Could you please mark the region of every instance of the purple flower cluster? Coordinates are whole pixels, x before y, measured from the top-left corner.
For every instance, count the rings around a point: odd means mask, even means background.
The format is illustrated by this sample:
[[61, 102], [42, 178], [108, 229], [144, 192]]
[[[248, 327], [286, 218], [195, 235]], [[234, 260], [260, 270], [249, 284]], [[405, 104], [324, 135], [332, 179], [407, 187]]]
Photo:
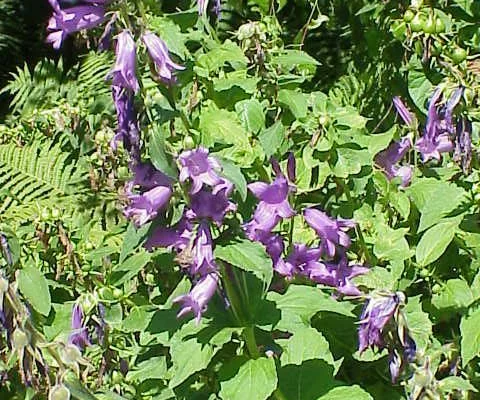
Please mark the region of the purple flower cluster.
[[314, 282], [332, 287], [340, 294], [354, 296], [362, 294], [351, 281], [353, 277], [366, 273], [368, 269], [358, 265], [349, 265], [346, 255], [346, 250], [351, 244], [350, 238], [346, 232], [356, 226], [353, 221], [345, 219], [332, 219], [325, 213], [319, 210], [311, 208], [304, 210], [304, 217], [309, 226], [313, 228], [320, 239], [319, 247], [309, 247], [304, 244], [294, 244], [291, 252], [285, 259], [283, 255], [285, 248], [283, 235], [272, 232], [277, 225], [282, 219], [294, 217], [295, 213], [289, 202], [289, 194], [295, 191], [294, 183], [295, 179], [295, 159], [290, 153], [287, 163], [287, 172], [288, 180], [283, 174], [277, 161], [272, 159], [272, 164], [276, 177], [272, 183], [256, 182], [247, 186], [259, 200], [252, 219], [244, 225], [244, 229], [249, 239], [263, 244], [272, 260], [275, 271], [281, 275], [291, 278], [297, 275], [306, 277]]
[[67, 8], [62, 8], [58, 0], [48, 0], [53, 10], [53, 14], [48, 23], [47, 29], [50, 33], [47, 37], [47, 42], [52, 44], [55, 49], [59, 49], [62, 43], [69, 34], [85, 29], [90, 29], [102, 23], [105, 18], [105, 4], [108, 0], [89, 1], [85, 0], [80, 2], [82, 4]]
[[360, 353], [364, 352], [367, 348], [378, 349], [382, 349], [387, 348], [389, 352], [389, 363], [392, 381], [396, 382], [402, 369], [404, 368], [406, 364], [414, 360], [416, 352], [416, 344], [409, 334], [401, 309], [405, 302], [405, 297], [403, 293], [399, 292], [395, 293], [378, 293], [371, 295], [365, 304], [360, 319], [360, 326], [358, 331], [359, 341], [359, 349]]
[[[227, 213], [236, 210], [236, 206], [228, 199], [234, 187], [232, 183], [220, 176], [221, 167], [217, 160], [210, 155], [206, 149], [201, 147], [193, 150], [184, 151], [178, 158], [180, 168], [179, 181], [189, 185], [188, 198], [188, 204], [179, 222], [173, 228], [160, 225], [154, 228], [144, 246], [149, 250], [158, 247], [165, 247], [172, 248], [180, 254], [188, 254], [187, 266], [189, 275], [195, 284], [190, 293], [176, 298], [174, 302], [181, 303], [182, 307], [178, 315], [180, 317], [192, 311], [198, 323], [206, 307], [208, 302], [217, 289], [219, 278], [217, 265], [215, 261], [213, 252], [214, 246], [211, 225], [220, 227]], [[167, 182], [158, 178], [156, 184], [163, 188]]]
[[[421, 155], [423, 163], [432, 159], [441, 160], [441, 153], [448, 153], [455, 149], [454, 160], [461, 164], [464, 171], [468, 171], [470, 166], [472, 150], [471, 145], [471, 123], [465, 118], [460, 116], [455, 123], [454, 112], [463, 95], [464, 87], [457, 87], [446, 102], [442, 103], [443, 94], [441, 89], [437, 88], [429, 100], [427, 118], [423, 134], [415, 143], [415, 148]], [[396, 177], [400, 177], [402, 186], [406, 186], [410, 183], [413, 171], [411, 165], [398, 166], [399, 162], [413, 146], [410, 139], [406, 137], [398, 141], [393, 142], [388, 148], [377, 155], [375, 159], [377, 165], [383, 169], [386, 175], [390, 180]], [[396, 109], [401, 118], [409, 127], [414, 128], [416, 124], [415, 116], [407, 108], [399, 97], [394, 97], [393, 102]]]
[[[134, 177], [132, 181], [127, 184], [126, 192], [129, 203], [124, 210], [124, 215], [135, 223], [138, 227], [143, 225], [157, 217], [159, 211], [165, 207], [168, 203], [172, 194], [171, 182], [169, 178], [161, 172], [155, 169], [151, 163], [139, 163], [133, 165], [132, 169], [134, 173]], [[140, 193], [134, 192], [135, 187], [139, 189]]]

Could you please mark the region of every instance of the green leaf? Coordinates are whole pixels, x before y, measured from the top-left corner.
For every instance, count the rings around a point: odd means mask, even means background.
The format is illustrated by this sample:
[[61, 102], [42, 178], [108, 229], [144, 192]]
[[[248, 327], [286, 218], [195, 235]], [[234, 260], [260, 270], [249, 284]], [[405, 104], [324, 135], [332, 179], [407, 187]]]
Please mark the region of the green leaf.
[[480, 354], [480, 308], [476, 308], [478, 309], [473, 310], [467, 315], [463, 316], [460, 324], [461, 340], [461, 351], [462, 365], [465, 366], [473, 359]]
[[279, 120], [275, 124], [265, 129], [260, 133], [259, 138], [261, 144], [265, 154], [267, 158], [270, 158], [281, 146], [285, 139], [285, 129], [283, 125]]
[[209, 107], [200, 115], [200, 122], [199, 126], [202, 133], [202, 144], [207, 147], [211, 147], [215, 143], [233, 144], [242, 145], [249, 145], [248, 137], [247, 133], [241, 124], [236, 113], [221, 109], [217, 109], [214, 107]]
[[268, 399], [277, 386], [277, 376], [274, 358], [259, 358], [249, 360], [241, 365], [236, 375], [226, 381], [221, 382], [220, 396], [222, 399], [237, 400], [251, 399], [262, 400]]
[[238, 267], [246, 271], [251, 272], [265, 283], [268, 288], [273, 275], [272, 261], [265, 251], [262, 245], [258, 243], [245, 240], [240, 240], [224, 245], [218, 245], [215, 249], [215, 257]]
[[74, 374], [68, 374], [66, 379], [64, 381], [65, 386], [70, 390], [71, 394], [75, 399], [80, 400], [98, 400], [89, 390], [85, 388], [77, 378], [72, 375]]
[[250, 132], [256, 133], [265, 127], [265, 117], [263, 108], [259, 101], [255, 99], [250, 99], [246, 100], [240, 101], [235, 104], [235, 109], [243, 125], [249, 133]]
[[167, 371], [167, 364], [165, 355], [158, 357], [153, 357], [141, 362], [128, 372], [127, 377], [128, 381], [142, 382], [149, 379], [164, 379]]
[[175, 180], [178, 174], [173, 158], [166, 154], [165, 147], [165, 138], [162, 127], [158, 126], [150, 131], [149, 152], [151, 160], [154, 166], [160, 171], [164, 173]]
[[151, 259], [151, 254], [143, 250], [142, 251], [127, 258], [124, 262], [117, 266], [113, 270], [114, 274], [111, 283], [114, 285], [118, 286], [122, 284], [137, 275]]
[[217, 92], [228, 90], [235, 86], [239, 87], [247, 93], [251, 94], [255, 93], [257, 89], [257, 85], [261, 78], [255, 78], [247, 76], [247, 70], [240, 70], [238, 71], [234, 71], [226, 74], [224, 78], [213, 78], [214, 88]]
[[283, 89], [278, 92], [278, 102], [288, 107], [292, 113], [297, 119], [301, 119], [307, 117], [307, 107], [308, 109], [307, 97], [303, 93], [292, 90]]
[[122, 263], [131, 252], [136, 249], [139, 244], [146, 235], [149, 229], [151, 224], [146, 224], [141, 227], [137, 229], [132, 222], [127, 228], [126, 234], [125, 234], [123, 242], [119, 259], [119, 262]]
[[447, 394], [451, 394], [454, 390], [464, 391], [468, 391], [479, 392], [469, 381], [458, 376], [450, 376], [438, 381], [438, 385], [441, 391]]
[[454, 237], [457, 229], [460, 222], [460, 218], [453, 218], [451, 219], [447, 219], [434, 226], [425, 232], [419, 242], [416, 249], [416, 261], [421, 266], [426, 266], [437, 260], [444, 252]]
[[247, 182], [240, 168], [235, 164], [225, 158], [217, 157], [217, 158], [220, 163], [222, 167], [222, 175], [227, 179], [233, 183], [238, 191], [242, 200], [245, 201], [247, 194]]
[[248, 60], [239, 46], [231, 41], [227, 39], [224, 43], [215, 47], [205, 54], [200, 55], [197, 60], [197, 64], [201, 67], [204, 68], [210, 72], [214, 72], [228, 63], [235, 69], [243, 69], [247, 66]]
[[347, 399], [364, 400], [373, 400], [373, 397], [367, 392], [363, 389], [357, 385], [351, 386], [345, 386], [337, 387], [332, 389], [327, 393], [319, 398], [318, 400], [343, 400]]
[[374, 252], [375, 256], [381, 259], [394, 260], [404, 260], [410, 257], [411, 254], [407, 240], [405, 238], [405, 234], [407, 233], [408, 229], [403, 228], [394, 230], [386, 225], [381, 224], [377, 226], [377, 233], [374, 248]]
[[425, 350], [428, 344], [429, 344], [432, 333], [432, 324], [427, 313], [422, 310], [422, 305], [420, 301], [420, 296], [409, 297], [405, 310], [408, 328], [411, 335], [416, 343], [419, 350]]
[[308, 54], [302, 51], [298, 50], [285, 50], [282, 54], [278, 55], [272, 57], [271, 62], [273, 64], [279, 65], [283, 66], [287, 68], [291, 68], [300, 65], [315, 65], [317, 66], [321, 64]]
[[275, 302], [277, 308], [281, 310], [281, 318], [275, 328], [281, 330], [285, 330], [290, 332], [294, 332], [304, 326], [309, 326], [311, 317], [320, 311], [335, 313], [350, 317], [356, 317], [353, 313], [354, 305], [350, 303], [337, 301], [317, 287], [298, 285], [290, 285], [284, 295], [274, 292], [267, 292], [267, 300]]
[[199, 343], [196, 338], [193, 338], [185, 341], [175, 341], [170, 348], [170, 352], [173, 364], [172, 369], [172, 378], [169, 383], [169, 387], [173, 388], [179, 385], [194, 373], [206, 368], [216, 352], [212, 346]]
[[321, 359], [325, 361], [330, 365], [335, 366], [335, 362], [333, 356], [330, 351], [329, 344], [322, 334], [315, 329], [310, 327], [304, 327], [294, 331], [294, 334], [288, 339], [278, 339], [277, 343], [281, 345], [283, 349], [283, 352], [280, 359], [282, 366], [292, 364], [301, 365], [303, 361], [314, 359]]
[[433, 84], [429, 80], [426, 75], [421, 63], [417, 56], [413, 55], [411, 59], [409, 64], [410, 69], [408, 73], [408, 87], [409, 93], [415, 105], [421, 110], [425, 113], [426, 109], [426, 104], [428, 99], [431, 95], [433, 91]]
[[420, 224], [418, 230], [420, 232], [436, 224], [443, 218], [460, 206], [467, 197], [465, 190], [453, 184], [441, 181], [431, 178], [422, 178], [417, 180], [408, 190], [408, 192], [412, 198], [414, 203], [421, 212]]
[[355, 150], [355, 149], [339, 147], [337, 150], [337, 161], [335, 165], [332, 170], [335, 176], [342, 178], [346, 178], [350, 175], [358, 174], [361, 170], [362, 166], [371, 165], [371, 157], [368, 150]]
[[296, 365], [288, 365], [281, 367], [278, 374], [279, 378], [279, 387], [283, 395], [286, 399], [305, 400], [317, 400], [331, 389], [341, 384], [334, 379], [334, 367], [321, 360], [309, 360], [304, 362], [300, 366]]
[[18, 278], [18, 286], [21, 293], [36, 311], [43, 315], [47, 316], [49, 314], [51, 307], [51, 298], [47, 281], [42, 273], [35, 267], [27, 264], [23, 269], [19, 271]]
[[472, 291], [466, 282], [461, 279], [449, 279], [440, 292], [433, 295], [432, 298], [432, 305], [439, 309], [454, 308], [466, 308], [475, 300]]

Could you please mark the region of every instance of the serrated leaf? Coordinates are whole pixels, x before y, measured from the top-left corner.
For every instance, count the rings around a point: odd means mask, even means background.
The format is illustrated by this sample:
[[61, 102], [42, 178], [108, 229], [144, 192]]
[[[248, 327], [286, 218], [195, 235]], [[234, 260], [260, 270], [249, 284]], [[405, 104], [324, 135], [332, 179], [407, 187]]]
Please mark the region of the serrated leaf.
[[157, 169], [173, 179], [176, 179], [178, 175], [178, 171], [172, 158], [166, 153], [165, 148], [165, 137], [161, 127], [157, 127], [151, 130], [150, 136], [149, 147], [149, 152], [151, 159], [152, 163]]
[[238, 45], [227, 39], [225, 42], [212, 48], [208, 53], [200, 55], [197, 60], [197, 64], [201, 67], [206, 69], [210, 72], [216, 71], [227, 63], [228, 63], [235, 69], [243, 69], [247, 66], [248, 60], [246, 56], [244, 55], [242, 50]]
[[202, 133], [202, 144], [207, 147], [211, 147], [215, 143], [233, 144], [242, 145], [249, 145], [247, 133], [241, 124], [236, 113], [222, 109], [215, 109], [214, 107], [210, 107], [203, 111], [200, 117], [200, 130]]
[[165, 355], [159, 357], [153, 357], [141, 362], [128, 372], [127, 377], [128, 381], [142, 382], [149, 379], [164, 379], [167, 369], [167, 364]]
[[298, 50], [285, 50], [282, 54], [278, 55], [272, 57], [271, 62], [273, 64], [281, 65], [285, 67], [290, 68], [299, 65], [320, 65], [320, 63], [315, 59], [308, 54], [302, 51]]
[[308, 106], [307, 97], [303, 93], [292, 90], [283, 89], [278, 92], [278, 102], [288, 107], [292, 113], [297, 119], [301, 119], [307, 117], [307, 110]]
[[469, 381], [458, 376], [450, 376], [438, 381], [438, 385], [441, 391], [447, 394], [451, 394], [454, 390], [467, 391], [479, 392]]
[[34, 266], [26, 265], [18, 274], [18, 286], [21, 293], [36, 311], [43, 315], [47, 316], [49, 314], [51, 307], [51, 298], [47, 281], [46, 279], [39, 269]]
[[437, 260], [444, 252], [454, 237], [460, 221], [458, 218], [452, 218], [444, 221], [432, 227], [424, 233], [417, 246], [416, 251], [416, 261], [421, 266], [426, 266]]
[[330, 351], [329, 344], [322, 334], [315, 329], [310, 327], [304, 327], [294, 331], [294, 334], [288, 339], [280, 339], [276, 342], [281, 345], [283, 349], [283, 352], [280, 359], [282, 366], [292, 364], [301, 365], [303, 361], [314, 359], [321, 359], [325, 361], [329, 364], [335, 366], [335, 362], [332, 354]]
[[239, 116], [240, 120], [247, 131], [251, 132], [256, 133], [265, 127], [265, 117], [264, 113], [263, 108], [259, 101], [255, 99], [249, 99], [235, 103], [235, 110]]
[[137, 229], [132, 222], [127, 228], [124, 238], [119, 259], [119, 262], [122, 263], [131, 252], [139, 245], [142, 240], [146, 235], [149, 229], [151, 224], [148, 223]]
[[480, 354], [480, 309], [478, 308], [473, 310], [467, 315], [463, 316], [460, 324], [461, 340], [461, 351], [462, 365], [466, 366], [469, 362]]
[[439, 293], [435, 293], [432, 297], [432, 305], [439, 309], [454, 308], [466, 308], [474, 301], [474, 297], [472, 291], [466, 282], [461, 279], [450, 279], [444, 285]]
[[252, 273], [264, 282], [265, 285], [268, 286], [273, 276], [272, 261], [260, 244], [246, 240], [241, 240], [224, 245], [218, 245], [215, 249], [215, 257], [238, 267], [239, 268]]
[[265, 129], [260, 133], [259, 138], [261, 144], [265, 154], [267, 158], [270, 158], [281, 146], [285, 139], [285, 129], [283, 125], [279, 120], [275, 124]]
[[218, 157], [218, 161], [219, 161], [222, 167], [222, 175], [227, 179], [234, 184], [236, 189], [239, 193], [242, 200], [245, 201], [247, 194], [247, 182], [240, 168], [235, 164], [226, 159]]
[[277, 376], [274, 358], [259, 358], [249, 360], [241, 365], [236, 375], [230, 379], [221, 383], [220, 395], [221, 399], [238, 400], [252, 399], [263, 400], [268, 398], [277, 387]]
[[357, 385], [350, 386], [342, 386], [331, 389], [329, 392], [319, 398], [318, 400], [343, 400], [347, 399], [364, 400], [373, 400], [373, 397], [367, 392], [363, 389]]

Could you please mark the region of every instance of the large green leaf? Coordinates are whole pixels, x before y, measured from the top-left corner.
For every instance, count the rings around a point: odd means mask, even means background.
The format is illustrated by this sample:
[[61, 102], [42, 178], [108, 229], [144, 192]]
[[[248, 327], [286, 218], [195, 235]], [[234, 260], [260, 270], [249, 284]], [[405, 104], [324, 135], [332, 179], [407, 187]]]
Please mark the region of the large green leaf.
[[329, 392], [319, 398], [318, 400], [343, 400], [347, 399], [364, 400], [373, 400], [373, 397], [367, 392], [363, 389], [357, 385], [351, 386], [342, 386], [331, 389]]
[[39, 269], [31, 265], [26, 265], [23, 269], [19, 271], [18, 278], [18, 286], [20, 291], [26, 299], [36, 311], [43, 315], [47, 316], [49, 314], [51, 307], [51, 298], [47, 281], [46, 279]]
[[447, 219], [432, 227], [424, 233], [417, 246], [416, 251], [416, 261], [421, 266], [426, 266], [437, 260], [444, 252], [454, 237], [460, 221], [458, 218], [450, 218], [452, 219]]
[[461, 353], [462, 363], [465, 367], [472, 359], [480, 355], [480, 308], [476, 308], [478, 309], [473, 310], [467, 315], [463, 316], [460, 324], [461, 342]]
[[432, 298], [432, 303], [437, 309], [456, 308], [467, 308], [475, 299], [471, 289], [465, 281], [461, 279], [450, 279], [445, 283], [440, 292], [433, 295]]
[[222, 245], [218, 245], [215, 250], [215, 257], [238, 267], [239, 268], [252, 273], [264, 282], [264, 283], [267, 288], [273, 276], [272, 261], [265, 251], [263, 247], [258, 243], [245, 240], [241, 240]]
[[240, 366], [237, 373], [232, 378], [221, 383], [220, 396], [222, 399], [237, 400], [254, 399], [259, 400], [266, 400], [273, 392], [277, 386], [277, 376], [274, 358], [259, 358], [249, 360]]
[[249, 99], [235, 103], [235, 109], [240, 118], [240, 120], [248, 132], [256, 133], [265, 127], [265, 117], [262, 105], [258, 100], [254, 99]]
[[310, 327], [305, 327], [296, 330], [293, 335], [288, 339], [280, 339], [276, 342], [281, 345], [283, 349], [283, 352], [280, 359], [282, 366], [292, 364], [301, 365], [303, 361], [314, 359], [321, 359], [325, 361], [329, 364], [335, 366], [334, 360], [329, 348], [329, 344], [322, 334], [315, 329]]

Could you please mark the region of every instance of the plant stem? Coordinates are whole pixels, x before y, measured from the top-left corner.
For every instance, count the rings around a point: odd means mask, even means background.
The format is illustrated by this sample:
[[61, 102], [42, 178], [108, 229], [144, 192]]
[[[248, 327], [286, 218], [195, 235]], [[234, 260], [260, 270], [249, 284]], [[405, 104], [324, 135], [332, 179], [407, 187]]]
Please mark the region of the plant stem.
[[254, 326], [249, 326], [244, 328], [243, 332], [243, 336], [245, 340], [246, 345], [251, 357], [255, 359], [259, 358], [260, 356], [260, 352], [258, 351], [258, 347], [256, 341], [254, 331]]

